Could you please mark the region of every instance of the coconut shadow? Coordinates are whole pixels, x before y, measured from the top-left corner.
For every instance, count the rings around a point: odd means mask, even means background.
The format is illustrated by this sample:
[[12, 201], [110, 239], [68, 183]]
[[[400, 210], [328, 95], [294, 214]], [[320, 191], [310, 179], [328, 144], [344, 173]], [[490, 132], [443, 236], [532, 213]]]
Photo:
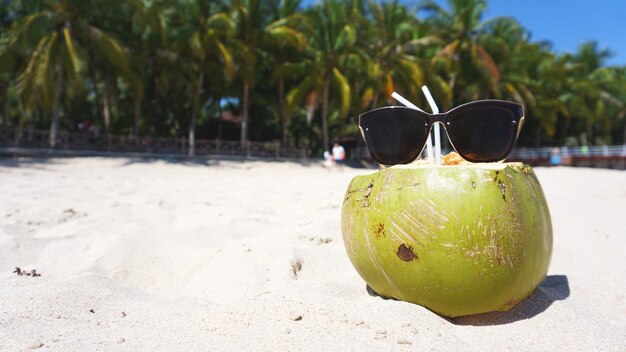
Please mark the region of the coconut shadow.
[[531, 318], [545, 311], [553, 302], [567, 299], [571, 295], [567, 275], [549, 275], [546, 278], [530, 297], [522, 301], [510, 310], [506, 312], [492, 312], [460, 317], [453, 318], [441, 317], [458, 326], [459, 325], [488, 326], [509, 324], [518, 321]]
[[[509, 324], [518, 321], [531, 318], [545, 311], [553, 302], [567, 299], [570, 295], [570, 291], [568, 279], [566, 275], [549, 275], [540, 285], [530, 297], [522, 301], [510, 310], [505, 312], [492, 312], [452, 318], [446, 317], [433, 312], [449, 322], [456, 325], [462, 325], [485, 326]], [[366, 289], [369, 295], [373, 297], [378, 297], [384, 300], [390, 300], [399, 301], [395, 298], [382, 296], [366, 285]]]

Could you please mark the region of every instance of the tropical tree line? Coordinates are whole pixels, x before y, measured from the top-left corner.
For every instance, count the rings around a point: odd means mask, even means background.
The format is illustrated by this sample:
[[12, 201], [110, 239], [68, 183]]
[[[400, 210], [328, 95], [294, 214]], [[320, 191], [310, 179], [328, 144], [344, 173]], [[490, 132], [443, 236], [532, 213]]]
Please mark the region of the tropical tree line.
[[427, 107], [419, 87], [427, 84], [442, 111], [471, 100], [491, 98], [512, 100], [525, 104], [527, 118], [518, 145], [581, 145], [626, 143], [626, 67], [606, 66], [611, 53], [594, 42], [583, 43], [575, 53], [556, 54], [549, 42], [532, 41], [529, 32], [512, 17], [484, 18], [487, 0], [450, 0], [445, 8], [428, 1], [408, 5], [397, 1], [321, 0], [305, 7], [301, 0], [0, 0], [0, 126], [50, 128], [50, 148], [55, 146], [58, 130], [76, 131], [88, 128], [90, 133], [142, 136], [186, 136], [193, 155], [196, 138], [238, 139], [243, 145], [249, 140], [280, 140], [283, 147], [309, 148], [316, 151], [337, 138], [357, 136], [356, 118], [359, 113], [379, 106], [395, 104], [389, 93], [396, 91], [420, 106]]

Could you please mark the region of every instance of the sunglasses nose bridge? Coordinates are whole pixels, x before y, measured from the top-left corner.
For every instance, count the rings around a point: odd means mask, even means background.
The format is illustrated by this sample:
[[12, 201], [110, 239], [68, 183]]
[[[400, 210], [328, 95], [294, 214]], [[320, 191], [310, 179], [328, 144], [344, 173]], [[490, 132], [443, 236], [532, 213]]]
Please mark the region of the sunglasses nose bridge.
[[445, 122], [447, 114], [443, 113], [438, 113], [440, 114], [433, 114], [429, 116], [431, 116], [431, 120], [433, 123], [438, 122], [442, 123], [443, 124]]
[[446, 125], [447, 121], [447, 114], [441, 113], [440, 114], [436, 114], [430, 115], [430, 124], [431, 129], [437, 123], [439, 123], [446, 131], [446, 135], [447, 133]]
[[434, 125], [438, 123], [442, 126], [445, 133], [446, 137], [451, 144], [452, 144], [449, 133], [448, 133], [446, 124], [447, 122], [447, 114], [443, 113], [439, 113], [441, 114], [434, 114], [430, 115], [430, 125], [428, 131], [429, 135], [433, 130]]
[[430, 121], [431, 125], [434, 125], [435, 123], [439, 123], [445, 127], [446, 118], [446, 114], [432, 114], [434, 115], [430, 115]]

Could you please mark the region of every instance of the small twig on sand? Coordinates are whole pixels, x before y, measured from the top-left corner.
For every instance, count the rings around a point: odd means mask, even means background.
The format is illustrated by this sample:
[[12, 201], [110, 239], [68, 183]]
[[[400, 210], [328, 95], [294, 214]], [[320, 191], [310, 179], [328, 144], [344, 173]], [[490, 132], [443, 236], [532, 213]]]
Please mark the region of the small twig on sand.
[[36, 269], [31, 270], [30, 272], [28, 271], [22, 270], [21, 268], [17, 267], [14, 268], [16, 269], [12, 272], [15, 273], [19, 276], [25, 276], [40, 277], [41, 275], [41, 274], [36, 272]]

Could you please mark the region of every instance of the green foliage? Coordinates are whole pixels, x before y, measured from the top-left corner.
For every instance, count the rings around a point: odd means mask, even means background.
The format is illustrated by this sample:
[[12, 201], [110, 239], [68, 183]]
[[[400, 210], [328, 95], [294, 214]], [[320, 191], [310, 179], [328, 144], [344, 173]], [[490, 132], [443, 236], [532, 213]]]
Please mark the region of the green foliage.
[[[395, 102], [388, 97], [394, 90], [421, 106], [426, 105], [419, 86], [427, 84], [443, 111], [470, 100], [491, 98], [515, 100], [525, 105], [527, 117], [519, 145], [560, 145], [564, 143], [623, 143], [626, 132], [626, 67], [608, 67], [605, 61], [612, 53], [595, 42], [584, 43], [576, 53], [557, 55], [546, 42], [532, 42], [528, 33], [513, 17], [483, 18], [488, 3], [483, 0], [450, 0], [446, 8], [428, 0], [416, 8], [409, 8], [399, 1], [321, 0], [304, 9], [301, 0], [118, 0], [34, 0], [5, 2], [0, 11], [0, 124], [49, 127], [57, 102], [61, 129], [72, 129], [85, 119], [111, 133], [182, 137], [193, 131], [200, 138], [254, 139], [269, 140], [281, 138], [283, 146], [308, 147], [315, 151], [337, 137], [356, 134], [355, 122], [359, 112]], [[218, 118], [225, 109], [246, 121], [250, 130], [238, 135], [241, 126]], [[222, 98], [235, 98], [230, 106], [220, 104]]]

